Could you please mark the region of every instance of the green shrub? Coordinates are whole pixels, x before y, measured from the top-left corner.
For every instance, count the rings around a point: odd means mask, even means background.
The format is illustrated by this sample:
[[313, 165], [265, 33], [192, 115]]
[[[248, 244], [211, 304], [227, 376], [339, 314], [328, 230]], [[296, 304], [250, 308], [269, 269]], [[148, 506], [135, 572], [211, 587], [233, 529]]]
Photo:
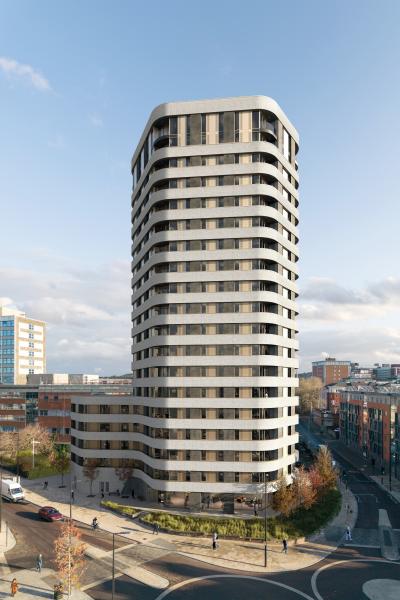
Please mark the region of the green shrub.
[[107, 500], [103, 500], [102, 502], [101, 500], [101, 506], [130, 517], [136, 514], [138, 514], [138, 510], [131, 506], [120, 504], [119, 503]]
[[[217, 517], [199, 517], [161, 512], [150, 512], [143, 517], [144, 521], [150, 524], [158, 523], [160, 528], [184, 533], [196, 533], [210, 536], [215, 531], [222, 537], [231, 537], [257, 539], [264, 540], [264, 518], [254, 518], [246, 519], [233, 517], [229, 518]], [[327, 491], [310, 509], [299, 508], [288, 517], [279, 516], [268, 518], [267, 531], [268, 539], [281, 539], [285, 538], [296, 539], [310, 535], [322, 527], [340, 511], [341, 497], [340, 492], [335, 489]]]

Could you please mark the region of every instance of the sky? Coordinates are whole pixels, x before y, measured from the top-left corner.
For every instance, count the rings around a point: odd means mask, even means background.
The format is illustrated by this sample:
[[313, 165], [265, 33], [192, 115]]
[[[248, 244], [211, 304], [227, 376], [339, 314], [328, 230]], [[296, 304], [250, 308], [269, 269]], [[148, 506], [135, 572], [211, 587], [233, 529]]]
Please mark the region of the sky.
[[400, 89], [400, 3], [396, 0], [285, 0], [214, 1], [190, 2], [179, 0], [139, 2], [122, 0], [48, 1], [0, 0], [0, 300], [48, 323], [48, 372], [97, 372], [104, 375], [130, 371], [130, 158], [153, 106], [168, 101], [260, 94], [276, 99], [299, 132], [300, 214], [299, 308], [300, 370], [309, 370], [311, 362], [325, 354], [366, 364], [400, 361], [399, 189]]

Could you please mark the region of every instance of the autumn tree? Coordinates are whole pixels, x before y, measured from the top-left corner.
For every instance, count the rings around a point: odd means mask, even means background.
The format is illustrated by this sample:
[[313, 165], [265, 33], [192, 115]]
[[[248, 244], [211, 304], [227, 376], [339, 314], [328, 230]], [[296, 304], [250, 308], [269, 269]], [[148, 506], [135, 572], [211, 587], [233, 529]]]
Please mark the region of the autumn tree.
[[315, 471], [318, 473], [320, 480], [320, 489], [324, 491], [335, 488], [337, 483], [338, 475], [337, 471], [333, 465], [331, 452], [329, 450], [326, 446], [321, 446], [318, 451], [316, 457], [314, 464]]
[[273, 496], [272, 505], [273, 509], [277, 511], [286, 517], [292, 513], [296, 506], [296, 500], [293, 491], [292, 487], [287, 485], [287, 481], [285, 476], [281, 476], [277, 482], [276, 490]]
[[295, 470], [293, 479], [292, 488], [295, 502], [298, 507], [303, 507], [307, 510], [315, 503], [317, 495], [317, 489], [314, 488], [308, 471], [305, 470], [304, 465]]
[[39, 443], [38, 448], [38, 453], [48, 455], [53, 450], [53, 439], [48, 430], [37, 424], [33, 425], [30, 425], [19, 431], [18, 447], [20, 451], [28, 450], [32, 450], [32, 442], [34, 441]]
[[90, 484], [90, 497], [94, 496], [92, 492], [93, 483], [97, 478], [99, 474], [99, 460], [92, 458], [87, 458], [84, 462], [83, 469], [83, 473], [85, 477], [89, 480]]
[[85, 569], [85, 563], [84, 554], [87, 546], [80, 540], [81, 534], [77, 528], [71, 520], [67, 520], [61, 526], [59, 536], [54, 540], [55, 557], [55, 561], [58, 573], [63, 586], [68, 588], [69, 592], [74, 587], [79, 587], [80, 582]]
[[49, 462], [53, 465], [57, 472], [61, 474], [61, 487], [65, 486], [64, 485], [64, 474], [69, 471], [70, 465], [70, 452], [66, 444], [59, 444], [54, 446], [52, 451], [49, 457]]
[[323, 387], [323, 383], [321, 379], [317, 377], [312, 377], [308, 378], [300, 378], [298, 392], [299, 398], [300, 414], [306, 414], [310, 413], [311, 409], [320, 406], [320, 398], [321, 390]]
[[321, 490], [323, 486], [323, 484], [320, 472], [316, 469], [315, 465], [314, 465], [309, 469], [308, 473], [309, 479], [313, 488], [315, 491], [317, 495], [318, 495]]

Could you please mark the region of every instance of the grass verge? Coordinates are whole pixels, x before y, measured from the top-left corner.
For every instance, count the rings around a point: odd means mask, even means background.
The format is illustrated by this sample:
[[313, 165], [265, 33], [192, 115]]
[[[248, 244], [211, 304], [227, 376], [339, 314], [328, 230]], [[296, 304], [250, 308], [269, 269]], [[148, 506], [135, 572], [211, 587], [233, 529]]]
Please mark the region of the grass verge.
[[[141, 519], [150, 525], [157, 523], [161, 529], [182, 533], [210, 535], [215, 531], [222, 537], [230, 537], [264, 540], [264, 520], [260, 518], [245, 519], [233, 517], [229, 518], [217, 517], [199, 517], [169, 513], [150, 512]], [[326, 524], [339, 512], [341, 503], [341, 495], [337, 489], [327, 491], [308, 511], [301, 507], [288, 517], [279, 516], [268, 519], [267, 530], [268, 539], [298, 539], [312, 534], [320, 529]]]

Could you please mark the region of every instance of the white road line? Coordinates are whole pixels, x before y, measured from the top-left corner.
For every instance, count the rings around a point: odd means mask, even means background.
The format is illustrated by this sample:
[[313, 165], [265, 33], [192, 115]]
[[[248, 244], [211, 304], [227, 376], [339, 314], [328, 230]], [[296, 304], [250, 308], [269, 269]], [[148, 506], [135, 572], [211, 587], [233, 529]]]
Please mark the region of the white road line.
[[[97, 586], [112, 579], [112, 577], [108, 576], [95, 581], [91, 583], [81, 587], [81, 591], [85, 591], [92, 588]], [[124, 574], [119, 572], [115, 574], [115, 579], [120, 577]]]
[[187, 585], [204, 580], [229, 578], [232, 579], [241, 579], [252, 580], [257, 581], [263, 583], [268, 583], [293, 592], [299, 596], [308, 600], [314, 600], [311, 596], [297, 589], [282, 583], [259, 577], [246, 576], [236, 575], [210, 575], [208, 576], [203, 576], [183, 581], [178, 583], [164, 591], [160, 595], [155, 598], [155, 600], [162, 600], [166, 597], [171, 593], [176, 590]]
[[341, 564], [355, 562], [363, 562], [380, 563], [384, 563], [392, 565], [400, 565], [399, 562], [392, 561], [379, 559], [371, 559], [363, 558], [361, 559], [349, 559], [336, 561], [332, 563], [327, 564], [321, 567], [313, 573], [311, 580], [311, 584], [312, 590], [317, 600], [324, 600], [324, 598], [319, 594], [316, 582], [318, 577], [321, 572], [331, 567]]

